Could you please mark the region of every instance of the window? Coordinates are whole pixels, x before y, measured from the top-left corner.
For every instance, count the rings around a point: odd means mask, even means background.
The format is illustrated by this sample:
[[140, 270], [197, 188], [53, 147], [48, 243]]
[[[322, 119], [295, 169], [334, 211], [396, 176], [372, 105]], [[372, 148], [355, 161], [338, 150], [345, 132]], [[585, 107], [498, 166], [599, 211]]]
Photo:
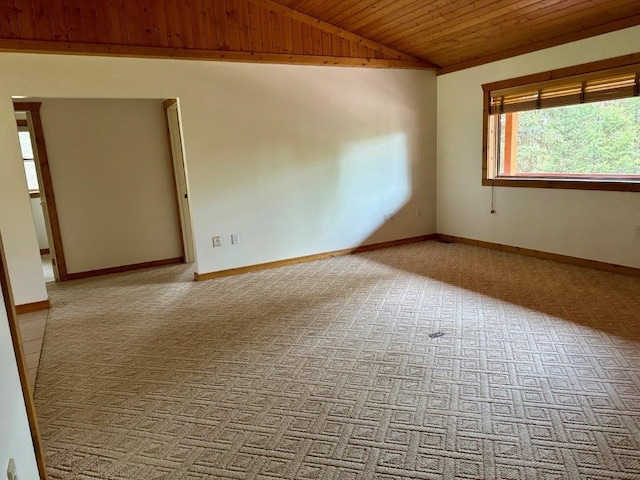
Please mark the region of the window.
[[[607, 61], [609, 68], [603, 69], [600, 62], [491, 84], [483, 85], [485, 96], [485, 131], [483, 177], [483, 185], [596, 189], [640, 191], [640, 64], [613, 66], [617, 61], [629, 62], [629, 57]], [[600, 66], [590, 72], [588, 68]]]
[[35, 159], [33, 151], [30, 132], [26, 127], [19, 127], [18, 135], [23, 159], [28, 188], [30, 193], [36, 194], [40, 191], [35, 163]]

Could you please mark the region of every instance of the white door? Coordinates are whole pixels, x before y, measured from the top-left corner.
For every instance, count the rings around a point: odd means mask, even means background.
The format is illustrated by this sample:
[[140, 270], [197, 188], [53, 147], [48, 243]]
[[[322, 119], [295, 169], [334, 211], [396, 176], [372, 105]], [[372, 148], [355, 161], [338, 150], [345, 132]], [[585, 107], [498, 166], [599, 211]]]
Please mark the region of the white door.
[[190, 210], [188, 186], [182, 139], [180, 120], [177, 101], [166, 108], [166, 110], [171, 147], [173, 164], [175, 174], [176, 188], [183, 240], [185, 260], [186, 264], [195, 262], [195, 255]]

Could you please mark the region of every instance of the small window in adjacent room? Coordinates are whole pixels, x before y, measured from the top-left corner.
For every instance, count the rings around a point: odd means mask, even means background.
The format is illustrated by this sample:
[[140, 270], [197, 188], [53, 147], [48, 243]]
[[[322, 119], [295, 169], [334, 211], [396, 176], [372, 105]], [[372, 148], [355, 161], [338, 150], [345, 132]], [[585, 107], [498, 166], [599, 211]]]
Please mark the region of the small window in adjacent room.
[[40, 191], [35, 163], [35, 159], [33, 151], [30, 132], [25, 128], [20, 128], [19, 133], [18, 131], [20, 145], [22, 153], [23, 160], [26, 178], [29, 191], [32, 194], [38, 194]]
[[483, 177], [483, 185], [596, 189], [640, 191], [640, 65], [635, 64], [575, 75], [576, 71], [586, 70], [587, 65], [485, 85], [485, 131]]

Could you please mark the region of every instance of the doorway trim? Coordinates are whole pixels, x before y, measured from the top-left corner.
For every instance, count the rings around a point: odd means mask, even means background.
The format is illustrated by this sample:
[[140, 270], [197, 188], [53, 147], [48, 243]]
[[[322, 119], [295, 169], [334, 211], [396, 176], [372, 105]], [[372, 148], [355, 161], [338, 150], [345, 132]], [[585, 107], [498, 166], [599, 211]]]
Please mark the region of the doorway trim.
[[8, 271], [4, 249], [1, 236], [0, 237], [0, 286], [4, 299], [12, 342], [22, 391], [38, 469], [41, 480], [47, 480], [47, 474], [44, 451], [40, 434], [35, 407], [31, 391], [29, 387], [22, 343], [22, 339], [16, 313]]
[[60, 227], [51, 175], [43, 129], [40, 114], [41, 102], [14, 102], [14, 111], [27, 113], [28, 124], [30, 124], [34, 142], [36, 147], [36, 154], [39, 170], [41, 183], [40, 187], [41, 191], [41, 196], [46, 207], [45, 215], [45, 219], [50, 235], [50, 249], [54, 266], [59, 280], [63, 281], [68, 279], [68, 277]]

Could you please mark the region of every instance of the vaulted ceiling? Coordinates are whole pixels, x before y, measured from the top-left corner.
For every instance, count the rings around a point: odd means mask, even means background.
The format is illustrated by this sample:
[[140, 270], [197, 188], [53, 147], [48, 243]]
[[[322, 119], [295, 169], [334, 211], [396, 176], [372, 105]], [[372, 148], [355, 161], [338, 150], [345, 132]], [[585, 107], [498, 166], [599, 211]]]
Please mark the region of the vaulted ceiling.
[[441, 72], [448, 72], [640, 24], [640, 2], [635, 0], [156, 0], [1, 0], [0, 5], [0, 50], [13, 51], [214, 59], [331, 65], [357, 65], [379, 67], [434, 68]]

